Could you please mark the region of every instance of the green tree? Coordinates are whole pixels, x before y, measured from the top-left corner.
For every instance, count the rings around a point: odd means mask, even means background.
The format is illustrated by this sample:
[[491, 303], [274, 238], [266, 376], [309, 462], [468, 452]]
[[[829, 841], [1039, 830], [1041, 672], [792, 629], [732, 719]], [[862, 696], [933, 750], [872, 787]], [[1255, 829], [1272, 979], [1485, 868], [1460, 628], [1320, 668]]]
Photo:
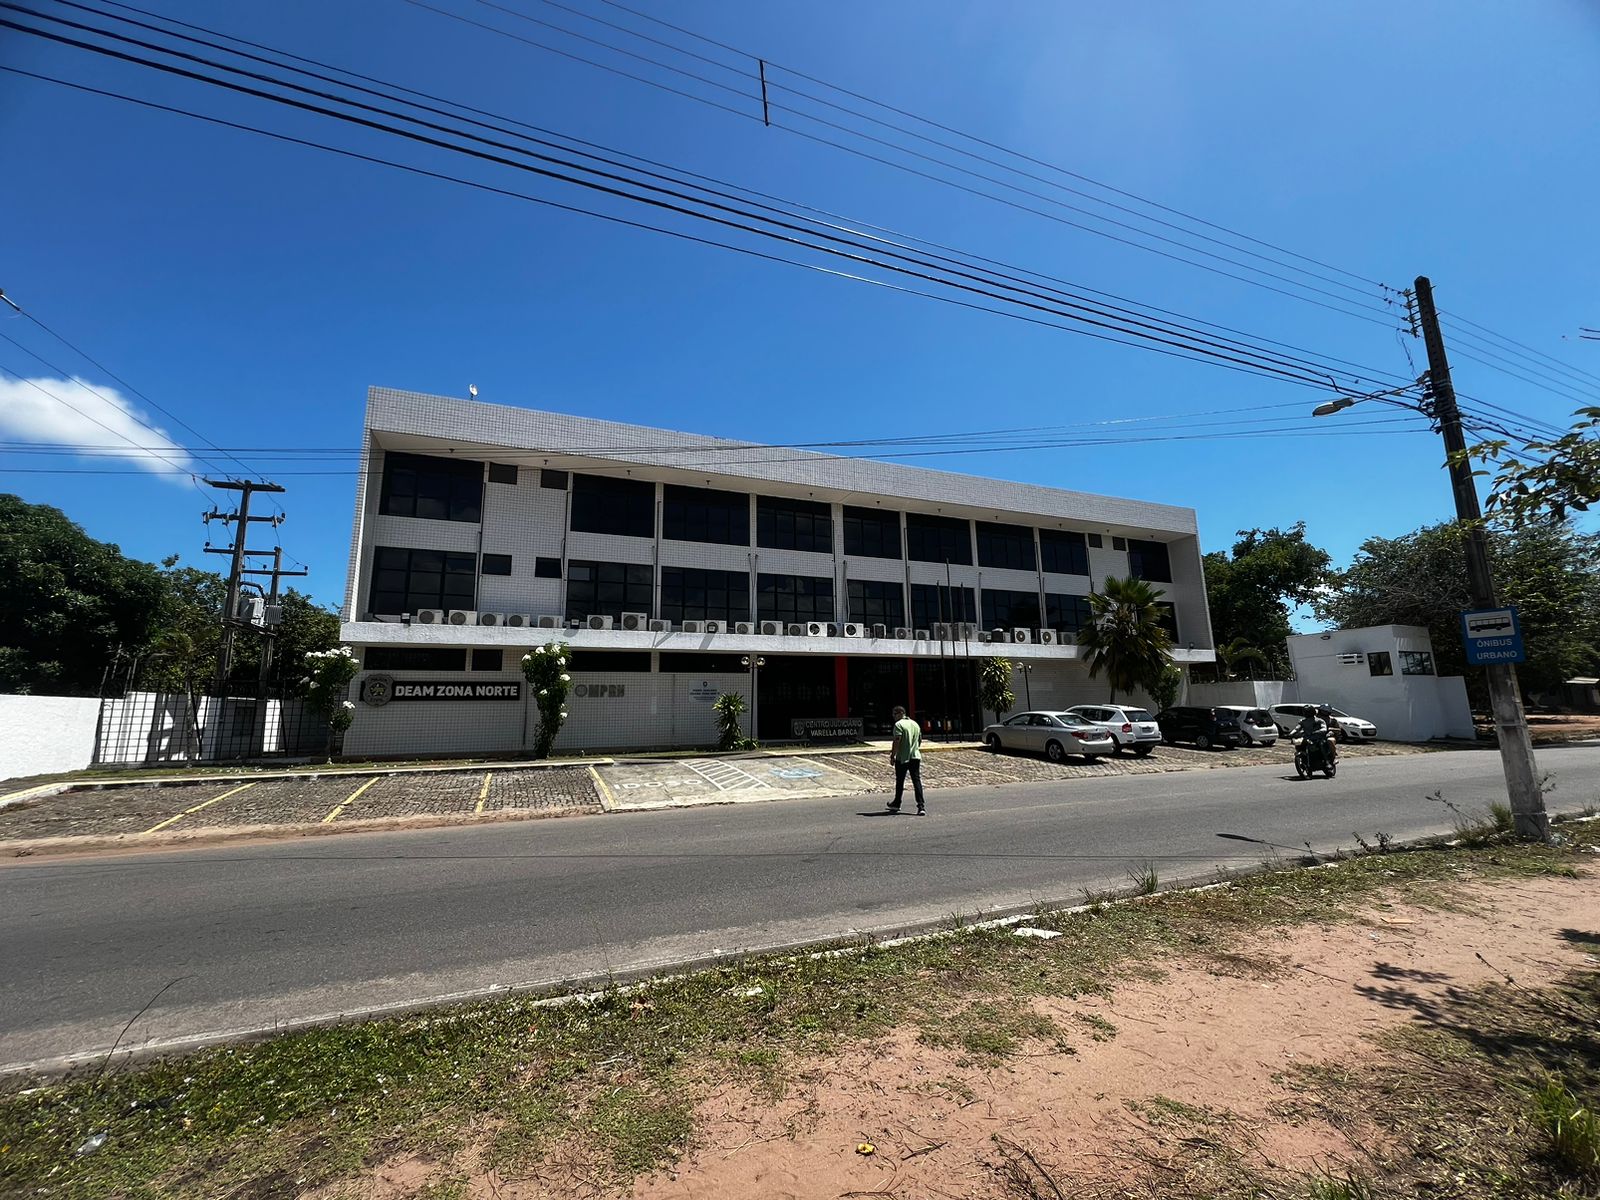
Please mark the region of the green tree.
[[116, 545], [94, 540], [56, 508], [30, 504], [13, 495], [0, 495], [0, 691], [95, 695], [117, 651], [129, 652], [148, 646], [155, 631], [164, 589], [155, 567], [124, 556]]
[[523, 673], [534, 693], [534, 698], [540, 714], [540, 723], [536, 735], [534, 758], [544, 758], [549, 755], [561, 727], [568, 715], [565, 704], [571, 680], [567, 669], [567, 644], [552, 642], [536, 647], [522, 658]]
[[713, 707], [717, 717], [719, 741], [719, 749], [726, 751], [750, 748], [755, 744], [745, 736], [739, 720], [746, 710], [745, 698], [737, 693], [722, 693], [715, 701]]
[[307, 705], [323, 716], [328, 725], [327, 756], [331, 762], [335, 739], [351, 726], [353, 719], [354, 703], [348, 699], [349, 685], [361, 669], [361, 664], [349, 647], [339, 646], [331, 649], [309, 651], [302, 656], [301, 668], [304, 672], [302, 683]]
[[995, 712], [998, 716], [1002, 716], [1015, 706], [1015, 697], [1011, 684], [1013, 665], [1007, 658], [995, 657], [979, 660], [979, 695], [981, 707]]
[[1159, 710], [1171, 708], [1177, 701], [1183, 683], [1183, 671], [1174, 664], [1169, 661], [1158, 677], [1147, 688], [1152, 700]]
[[[1268, 655], [1241, 636], [1223, 645], [1218, 645], [1216, 649], [1218, 674], [1224, 678], [1238, 678], [1242, 669], [1249, 667], [1270, 668], [1271, 663]], [[1253, 671], [1250, 678], [1254, 678]]]
[[1514, 450], [1510, 441], [1488, 440], [1469, 449], [1468, 457], [1483, 460], [1493, 472], [1485, 512], [1517, 526], [1531, 522], [1564, 522], [1572, 512], [1584, 512], [1600, 501], [1600, 405], [1577, 409], [1575, 425], [1565, 434], [1552, 438], [1528, 440]]
[[1171, 636], [1161, 623], [1161, 613], [1156, 602], [1165, 593], [1141, 580], [1107, 577], [1102, 591], [1089, 595], [1090, 620], [1078, 633], [1077, 644], [1086, 654], [1091, 679], [1104, 672], [1111, 691], [1111, 699], [1114, 703], [1117, 693], [1158, 684], [1162, 673], [1170, 662]]
[[[1528, 661], [1517, 670], [1525, 689], [1542, 692], [1577, 674], [1592, 674], [1600, 663], [1600, 534], [1581, 534], [1567, 524], [1545, 522], [1490, 533], [1489, 554], [1502, 602], [1518, 606]], [[1472, 606], [1465, 564], [1465, 526], [1452, 522], [1426, 527], [1396, 539], [1372, 538], [1363, 543], [1350, 567], [1336, 576], [1331, 590], [1313, 606], [1319, 617], [1341, 627], [1389, 624], [1423, 625], [1429, 629], [1439, 674], [1465, 674], [1475, 699], [1483, 698], [1482, 672], [1466, 667], [1459, 626], [1459, 612]]]
[[1331, 562], [1329, 554], [1306, 540], [1304, 521], [1286, 530], [1280, 528], [1240, 530], [1230, 553], [1215, 551], [1204, 556], [1205, 582], [1215, 644], [1220, 648], [1239, 643], [1255, 648], [1266, 657], [1263, 666], [1280, 674], [1287, 668], [1286, 638], [1291, 635], [1290, 606], [1310, 604], [1328, 578]]

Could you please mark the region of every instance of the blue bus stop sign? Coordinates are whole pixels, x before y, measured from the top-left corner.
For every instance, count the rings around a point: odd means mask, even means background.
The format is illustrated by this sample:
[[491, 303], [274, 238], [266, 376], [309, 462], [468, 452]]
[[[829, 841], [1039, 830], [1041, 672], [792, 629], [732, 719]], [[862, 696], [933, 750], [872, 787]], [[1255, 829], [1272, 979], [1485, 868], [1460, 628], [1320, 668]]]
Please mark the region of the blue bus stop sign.
[[1515, 606], [1503, 608], [1462, 612], [1463, 638], [1467, 663], [1474, 666], [1481, 666], [1522, 663], [1527, 660]]

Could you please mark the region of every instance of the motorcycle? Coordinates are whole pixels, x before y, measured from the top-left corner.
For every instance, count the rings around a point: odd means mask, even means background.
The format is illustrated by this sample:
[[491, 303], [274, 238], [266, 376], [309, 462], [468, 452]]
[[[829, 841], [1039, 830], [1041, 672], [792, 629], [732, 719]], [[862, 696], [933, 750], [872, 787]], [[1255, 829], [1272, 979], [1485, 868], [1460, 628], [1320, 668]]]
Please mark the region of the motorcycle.
[[1302, 779], [1311, 778], [1318, 769], [1329, 779], [1335, 776], [1337, 768], [1331, 736], [1314, 741], [1301, 734], [1293, 734], [1291, 739], [1295, 747], [1294, 761], [1298, 776]]

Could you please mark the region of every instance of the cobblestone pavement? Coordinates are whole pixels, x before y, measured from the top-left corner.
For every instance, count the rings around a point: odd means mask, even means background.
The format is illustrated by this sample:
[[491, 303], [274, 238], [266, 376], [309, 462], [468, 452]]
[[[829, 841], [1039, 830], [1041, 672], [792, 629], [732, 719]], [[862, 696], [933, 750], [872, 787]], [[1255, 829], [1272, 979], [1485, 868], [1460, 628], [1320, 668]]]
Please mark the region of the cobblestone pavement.
[[600, 811], [601, 806], [591, 773], [585, 767], [554, 767], [518, 770], [260, 780], [243, 784], [224, 782], [194, 783], [161, 787], [120, 787], [64, 792], [0, 810], [0, 842], [64, 837], [175, 836], [203, 830], [272, 826], [305, 826], [356, 821], [500, 814], [545, 815], [561, 812]]

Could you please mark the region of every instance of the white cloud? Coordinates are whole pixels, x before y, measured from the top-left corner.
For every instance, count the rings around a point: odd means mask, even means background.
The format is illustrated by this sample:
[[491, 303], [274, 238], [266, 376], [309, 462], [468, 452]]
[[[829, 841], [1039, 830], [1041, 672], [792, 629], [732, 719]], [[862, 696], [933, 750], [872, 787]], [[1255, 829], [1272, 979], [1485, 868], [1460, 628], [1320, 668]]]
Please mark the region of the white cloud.
[[[0, 438], [38, 444], [59, 444], [83, 452], [84, 457], [109, 468], [119, 461], [131, 462], [153, 473], [181, 479], [194, 469], [190, 456], [113, 388], [89, 384], [77, 377], [66, 380], [43, 377], [30, 379], [0, 378]], [[60, 458], [30, 455], [41, 466], [59, 464]]]

